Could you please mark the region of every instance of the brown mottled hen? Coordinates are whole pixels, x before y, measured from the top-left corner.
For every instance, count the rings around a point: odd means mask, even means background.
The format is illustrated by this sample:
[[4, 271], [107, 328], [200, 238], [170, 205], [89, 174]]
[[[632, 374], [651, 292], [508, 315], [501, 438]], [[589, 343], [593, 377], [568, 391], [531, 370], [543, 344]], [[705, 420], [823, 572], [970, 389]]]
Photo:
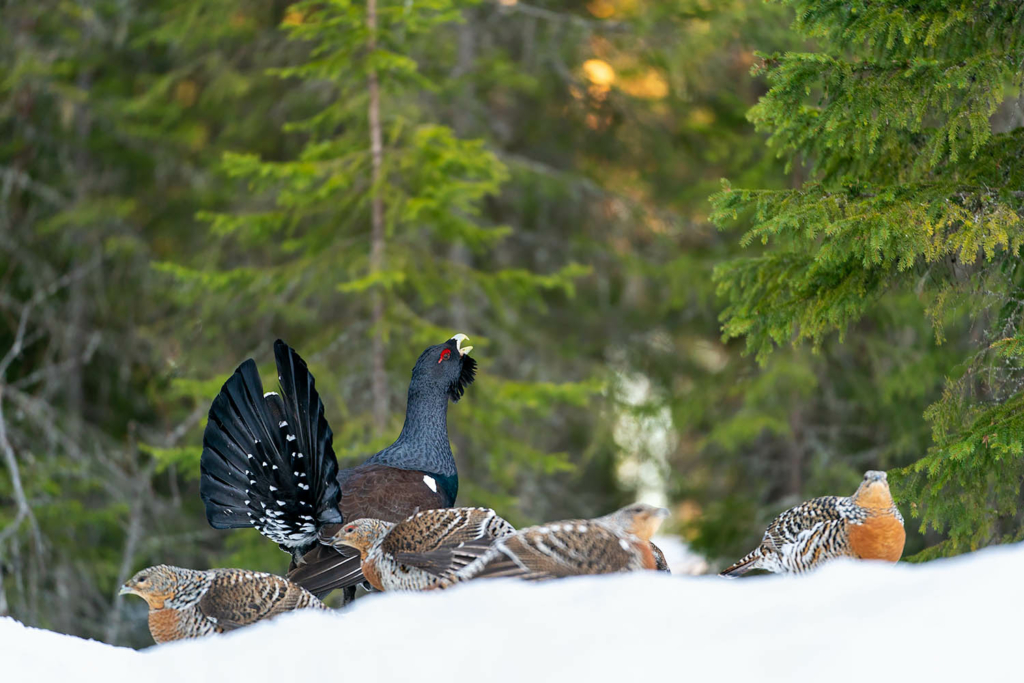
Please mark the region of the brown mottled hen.
[[470, 579], [497, 577], [516, 577], [528, 580], [541, 580], [583, 575], [602, 574], [668, 568], [655, 552], [651, 538], [669, 512], [665, 509], [637, 503], [605, 516], [589, 520], [565, 520], [527, 528], [497, 540], [488, 547], [467, 543], [458, 549], [463, 566], [456, 568], [444, 582], [445, 586]]
[[813, 569], [830, 560], [841, 557], [898, 561], [902, 554], [906, 537], [903, 519], [891, 496], [886, 473], [882, 471], [868, 471], [856, 492], [850, 497], [829, 496], [816, 498], [783, 512], [769, 525], [759, 547], [722, 572], [721, 576], [738, 576], [756, 568], [775, 573], [802, 573]]
[[156, 643], [200, 637], [232, 630], [297, 609], [328, 609], [321, 601], [300, 586], [273, 574], [237, 569], [194, 570], [166, 565], [157, 565], [140, 571], [121, 587], [120, 594], [133, 594], [143, 598], [149, 605], [149, 629]]
[[408, 590], [427, 590], [437, 587], [457, 568], [465, 564], [458, 556], [461, 547], [474, 543], [489, 545], [496, 540], [516, 533], [513, 526], [489, 508], [447, 508], [420, 512], [397, 524], [366, 518], [341, 526], [334, 535], [323, 541], [335, 547], [346, 546], [358, 550], [362, 560], [362, 573], [374, 588], [383, 591]]

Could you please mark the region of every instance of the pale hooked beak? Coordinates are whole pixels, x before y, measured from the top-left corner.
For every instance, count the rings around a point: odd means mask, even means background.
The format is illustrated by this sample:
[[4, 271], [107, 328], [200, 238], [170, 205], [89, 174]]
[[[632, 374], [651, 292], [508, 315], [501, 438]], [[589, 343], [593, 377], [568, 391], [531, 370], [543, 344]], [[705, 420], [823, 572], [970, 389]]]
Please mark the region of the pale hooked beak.
[[461, 347], [461, 343], [468, 340], [468, 336], [461, 333], [459, 333], [450, 338], [456, 341], [457, 350], [460, 356], [463, 356], [469, 353], [473, 348], [472, 346]]
[[653, 516], [659, 519], [665, 519], [670, 515], [670, 511], [666, 508], [660, 507], [654, 511]]
[[119, 590], [119, 595], [126, 595], [134, 593], [130, 587], [126, 585], [122, 585]]

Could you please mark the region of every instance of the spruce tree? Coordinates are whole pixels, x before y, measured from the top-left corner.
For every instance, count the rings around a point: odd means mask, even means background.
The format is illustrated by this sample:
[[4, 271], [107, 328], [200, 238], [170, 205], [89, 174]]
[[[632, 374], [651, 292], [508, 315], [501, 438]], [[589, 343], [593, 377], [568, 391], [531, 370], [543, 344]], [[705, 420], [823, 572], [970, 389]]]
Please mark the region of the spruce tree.
[[932, 432], [932, 446], [910, 465], [893, 473], [897, 500], [921, 525], [945, 533], [945, 540], [919, 557], [954, 553], [1024, 537], [1019, 491], [1024, 472], [1021, 300], [1024, 276], [1018, 267], [1024, 229], [1021, 218], [1024, 207], [1020, 92], [1024, 82], [1024, 12], [1014, 3], [895, 2], [819, 2], [789, 0], [797, 16], [794, 26], [818, 46], [818, 51], [764, 54], [755, 70], [766, 75], [771, 88], [748, 115], [783, 159], [806, 168], [807, 179], [794, 189], [737, 189], [728, 184], [713, 199], [717, 223], [749, 225], [741, 243], [755, 253], [729, 260], [715, 270], [718, 291], [727, 304], [722, 316], [725, 339], [743, 337], [748, 350], [765, 363], [780, 345], [808, 343], [815, 349], [827, 348], [836, 340], [856, 344], [879, 334], [874, 325], [899, 301], [904, 313], [917, 307], [933, 328], [934, 344], [951, 346], [958, 363], [950, 368], [942, 394], [924, 413]]
[[[311, 362], [335, 433], [335, 452], [350, 463], [389, 443], [400, 429], [409, 370], [421, 350], [458, 332], [468, 333], [483, 371], [451, 421], [453, 444], [464, 475], [459, 503], [495, 505], [515, 519], [515, 485], [524, 472], [550, 473], [572, 469], [565, 453], [548, 447], [558, 441], [528, 425], [548, 422], [554, 407], [584, 405], [599, 385], [589, 381], [558, 383], [501, 379], [501, 340], [529, 337], [529, 321], [574, 294], [575, 280], [589, 269], [569, 261], [542, 273], [515, 266], [502, 257], [502, 245], [510, 230], [481, 217], [481, 204], [509, 178], [505, 165], [479, 140], [463, 139], [437, 121], [430, 99], [447, 53], [436, 54], [436, 30], [460, 19], [461, 5], [445, 1], [425, 5], [372, 1], [367, 4], [304, 2], [287, 7], [280, 24], [293, 49], [269, 75], [288, 84], [286, 134], [301, 146], [267, 154], [239, 151], [225, 154], [222, 172], [243, 183], [228, 210], [200, 214], [209, 225], [207, 247], [193, 258], [163, 262], [159, 267], [174, 277], [177, 301], [204, 321], [204, 342], [237, 355], [252, 350], [264, 364], [272, 337], [282, 335]], [[206, 377], [182, 377], [175, 384], [198, 405], [208, 401], [227, 370], [223, 356], [205, 367]], [[153, 451], [165, 459], [195, 468], [200, 450]]]

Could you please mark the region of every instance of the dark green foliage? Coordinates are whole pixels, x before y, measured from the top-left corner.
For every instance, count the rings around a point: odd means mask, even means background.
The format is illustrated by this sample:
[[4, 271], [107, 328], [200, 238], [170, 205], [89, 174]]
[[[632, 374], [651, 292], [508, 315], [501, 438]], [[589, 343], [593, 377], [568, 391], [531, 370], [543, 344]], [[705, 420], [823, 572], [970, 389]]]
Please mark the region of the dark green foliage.
[[[463, 504], [508, 502], [519, 476], [510, 476], [511, 464], [545, 473], [574, 469], [564, 453], [553, 453], [521, 432], [501, 435], [499, 425], [539, 421], [560, 405], [585, 406], [596, 385], [517, 382], [512, 392], [487, 358], [502, 351], [497, 340], [525, 318], [545, 313], [550, 303], [572, 300], [574, 281], [588, 270], [570, 262], [543, 273], [504, 265], [493, 257], [510, 231], [481, 219], [481, 201], [497, 193], [509, 176], [505, 166], [478, 140], [459, 139], [450, 128], [432, 122], [429, 108], [417, 105], [420, 92], [434, 87], [408, 53], [425, 33], [460, 17], [458, 6], [440, 2], [429, 6], [379, 5], [382, 42], [376, 51], [367, 50], [364, 9], [344, 3], [300, 3], [290, 7], [283, 21], [292, 41], [303, 41], [310, 50], [296, 65], [274, 68], [267, 77], [292, 79], [292, 90], [303, 91], [303, 82], [318, 92], [318, 106], [284, 127], [286, 136], [304, 140], [292, 158], [272, 159], [253, 153], [228, 152], [222, 166], [226, 176], [243, 180], [252, 197], [237, 197], [231, 212], [202, 212], [199, 217], [208, 222], [207, 247], [196, 259], [161, 263], [158, 267], [175, 278], [180, 303], [207, 323], [203, 339], [241, 352], [262, 342], [248, 327], [257, 322], [284, 336], [312, 362], [335, 431], [338, 456], [354, 462], [393, 440], [401, 427], [403, 402], [410, 367], [422, 348], [467, 331], [484, 366], [470, 398], [453, 410], [452, 425], [461, 461], [471, 457], [487, 469], [478, 469]], [[380, 77], [384, 155], [383, 179], [379, 187], [372, 186], [370, 136], [367, 118], [366, 79], [371, 67]], [[385, 430], [374, 429], [368, 380], [373, 345], [384, 343], [390, 402], [395, 406]], [[371, 263], [370, 202], [375, 193], [383, 199], [386, 261], [376, 270]], [[383, 318], [376, 327], [372, 322], [373, 294], [382, 297]], [[238, 322], [238, 296], [248, 297], [249, 313]], [[183, 466], [197, 468], [199, 450]], [[195, 393], [197, 405], [207, 401], [209, 393]], [[489, 424], [481, 419], [485, 413], [496, 417]], [[223, 358], [211, 369], [222, 372]], [[226, 295], [210, 299], [210, 290]]]
[[[798, 29], [819, 41], [821, 52], [772, 54], [760, 65], [772, 87], [749, 115], [782, 157], [807, 163], [812, 177], [793, 190], [737, 190], [728, 185], [714, 197], [715, 220], [724, 225], [738, 219], [751, 225], [741, 243], [767, 245], [756, 255], [734, 259], [716, 268], [715, 279], [727, 305], [723, 313], [725, 338], [741, 337], [763, 363], [778, 346], [808, 340], [818, 349], [831, 346], [833, 333], [848, 344], [862, 344], [882, 331], [862, 325], [890, 301], [917, 299], [909, 315], [927, 315], [937, 344], [952, 345], [957, 364], [940, 363], [949, 380], [924, 413], [932, 428], [932, 446], [896, 475], [898, 498], [922, 523], [944, 533], [947, 540], [921, 557], [955, 553], [1021, 537], [1019, 498], [1023, 470], [1020, 383], [1021, 276], [1017, 267], [1024, 234], [1021, 161], [1024, 139], [1011, 112], [997, 115], [1005, 99], [1017, 96], [1024, 83], [1019, 66], [1024, 58], [1024, 9], [996, 1], [969, 7], [947, 2], [908, 3], [886, 2], [830, 3], [793, 1]], [[921, 350], [928, 355], [944, 354], [941, 347]]]
[[[390, 443], [400, 428], [410, 368], [421, 349], [460, 330], [472, 336], [481, 376], [448, 417], [460, 474], [460, 504], [490, 504], [515, 523], [603, 514], [640, 495], [666, 499], [675, 513], [666, 530], [682, 533], [714, 562], [739, 557], [783, 508], [816, 495], [850, 493], [866, 468], [892, 468], [902, 508], [930, 528], [911, 523], [908, 551], [925, 557], [1019, 536], [1020, 437], [1016, 411], [1024, 337], [1019, 331], [1021, 114], [1003, 99], [1019, 94], [1020, 21], [1007, 3], [764, 3], [759, 0], [558, 3], [378, 2], [378, 48], [370, 50], [364, 3], [245, 0], [15, 3], [0, 8], [0, 359], [11, 349], [27, 306], [24, 347], [0, 376], [0, 412], [31, 516], [25, 514], [0, 444], [0, 608], [29, 623], [134, 645], [148, 644], [141, 603], [114, 599], [115, 584], [148, 563], [283, 570], [288, 557], [253, 531], [219, 532], [207, 527], [198, 495], [197, 466], [206, 411], [224, 379], [249, 355], [272, 378], [271, 341], [281, 335], [311, 363], [345, 465]], [[382, 182], [372, 182], [368, 80], [373, 71], [381, 83]], [[373, 356], [382, 348], [386, 419], [374, 420]], [[384, 205], [384, 259], [372, 263], [372, 199]], [[740, 190], [714, 193], [724, 175]]]

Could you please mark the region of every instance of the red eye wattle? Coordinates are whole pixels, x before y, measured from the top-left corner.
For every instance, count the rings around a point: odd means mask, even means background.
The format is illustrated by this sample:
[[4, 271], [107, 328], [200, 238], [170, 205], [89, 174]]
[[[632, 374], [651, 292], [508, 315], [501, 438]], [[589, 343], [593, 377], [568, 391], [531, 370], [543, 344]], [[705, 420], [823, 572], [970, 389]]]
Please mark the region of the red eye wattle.
[[442, 350], [438, 363], [448, 360], [451, 356], [451, 350], [446, 348], [447, 349]]

